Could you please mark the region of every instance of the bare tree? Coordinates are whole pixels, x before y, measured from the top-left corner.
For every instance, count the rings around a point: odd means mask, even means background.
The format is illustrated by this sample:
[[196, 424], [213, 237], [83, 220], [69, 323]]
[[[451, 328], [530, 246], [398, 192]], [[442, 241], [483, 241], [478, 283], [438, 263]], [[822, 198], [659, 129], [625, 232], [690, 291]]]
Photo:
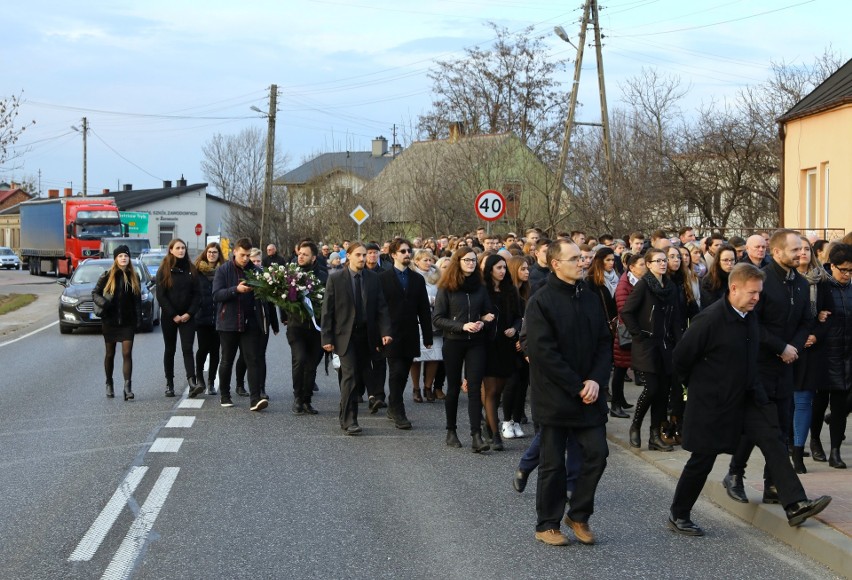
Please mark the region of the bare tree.
[[22, 93], [18, 95], [13, 95], [9, 97], [0, 99], [0, 168], [7, 169], [12, 169], [11, 167], [7, 167], [6, 164], [20, 155], [14, 151], [14, 146], [23, 132], [30, 126], [36, 123], [34, 120], [22, 126], [16, 127], [16, 120], [19, 115], [19, 111]]

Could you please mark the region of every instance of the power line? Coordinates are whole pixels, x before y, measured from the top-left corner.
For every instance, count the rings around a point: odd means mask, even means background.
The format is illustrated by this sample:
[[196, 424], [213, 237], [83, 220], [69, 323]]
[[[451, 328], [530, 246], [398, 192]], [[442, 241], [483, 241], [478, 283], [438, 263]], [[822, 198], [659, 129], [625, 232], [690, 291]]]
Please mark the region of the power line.
[[131, 161], [124, 156], [107, 143], [98, 133], [93, 130], [94, 129], [89, 128], [89, 132], [93, 134], [109, 149], [119, 157], [131, 165], [135, 167], [144, 173], [158, 180], [162, 181], [163, 179], [149, 172], [137, 164]]

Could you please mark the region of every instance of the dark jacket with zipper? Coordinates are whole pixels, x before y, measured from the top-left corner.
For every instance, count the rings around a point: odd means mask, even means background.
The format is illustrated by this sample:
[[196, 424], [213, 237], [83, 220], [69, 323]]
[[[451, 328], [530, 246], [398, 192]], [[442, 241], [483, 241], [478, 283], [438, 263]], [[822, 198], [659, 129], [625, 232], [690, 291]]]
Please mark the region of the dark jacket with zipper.
[[123, 327], [128, 326], [138, 329], [142, 322], [141, 289], [139, 294], [133, 293], [132, 288], [120, 279], [117, 280], [115, 291], [112, 296], [105, 296], [103, 292], [109, 276], [109, 269], [100, 276], [93, 291], [93, 302], [103, 309], [101, 317], [103, 325], [114, 327]]
[[[199, 311], [201, 304], [201, 298], [198, 288], [197, 275], [193, 274], [191, 268], [175, 265], [171, 270], [171, 288], [166, 288], [163, 282], [163, 276], [162, 269], [158, 270], [156, 292], [163, 316], [171, 320], [176, 316], [188, 314], [192, 320]], [[186, 264], [190, 264], [187, 259]]]
[[671, 374], [672, 351], [681, 334], [676, 292], [673, 282], [664, 276], [664, 284], [672, 286], [668, 299], [664, 299], [651, 289], [646, 276], [654, 276], [649, 273], [638, 281], [621, 310], [620, 315], [632, 337], [631, 360], [633, 368], [638, 371], [660, 374]]
[[211, 270], [209, 273], [199, 272], [197, 277], [198, 285], [198, 291], [200, 298], [200, 308], [195, 318], [197, 326], [215, 327], [216, 304], [213, 298], [213, 281], [215, 274], [215, 270]]
[[[600, 299], [586, 288], [582, 280], [571, 286], [550, 273], [541, 289], [531, 297], [525, 311], [526, 348], [530, 361], [531, 404], [534, 422], [544, 425], [577, 428], [595, 427], [607, 423], [607, 404], [603, 392], [608, 382], [612, 358], [612, 340]], [[594, 403], [585, 405], [580, 396], [585, 380], [595, 380], [600, 387], [600, 395]]]
[[485, 314], [495, 313], [484, 284], [479, 284], [473, 292], [467, 292], [463, 288], [452, 292], [440, 287], [437, 293], [432, 321], [435, 327], [441, 330], [445, 340], [484, 340], [487, 335], [488, 324], [478, 333], [467, 333], [462, 327], [469, 322], [478, 322]]
[[254, 292], [238, 293], [237, 288], [241, 280], [245, 280], [245, 270], [256, 269], [250, 261], [245, 269], [238, 267], [233, 258], [216, 269], [213, 285], [213, 298], [217, 305], [216, 318], [216, 331], [243, 332], [253, 329], [260, 332], [261, 328], [258, 323], [257, 302]]

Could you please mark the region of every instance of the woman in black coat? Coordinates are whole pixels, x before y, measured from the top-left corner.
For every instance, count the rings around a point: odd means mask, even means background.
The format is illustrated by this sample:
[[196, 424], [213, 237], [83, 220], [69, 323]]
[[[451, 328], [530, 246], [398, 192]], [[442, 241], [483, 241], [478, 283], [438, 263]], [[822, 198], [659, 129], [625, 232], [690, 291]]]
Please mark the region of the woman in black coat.
[[477, 453], [489, 450], [490, 446], [483, 442], [481, 435], [481, 388], [486, 362], [486, 323], [494, 322], [495, 316], [477, 264], [476, 253], [467, 247], [457, 249], [439, 283], [433, 315], [433, 325], [443, 332], [444, 340], [442, 351], [446, 372], [446, 382], [448, 390], [445, 401], [447, 428], [446, 444], [451, 447], [461, 447], [456, 428], [458, 402], [461, 386], [463, 368], [468, 384], [468, 411], [473, 451]]
[[728, 275], [736, 263], [736, 252], [733, 247], [724, 244], [717, 252], [716, 259], [713, 261], [708, 273], [702, 280], [701, 287], [701, 302], [702, 308], [706, 308], [711, 304], [725, 296], [728, 288]]
[[[197, 257], [194, 265], [198, 273], [198, 288], [200, 299], [200, 308], [196, 318], [196, 333], [198, 344], [198, 348], [195, 355], [195, 367], [197, 371], [197, 380], [200, 387], [207, 388], [207, 395], [215, 395], [215, 378], [217, 374], [220, 352], [219, 336], [215, 326], [216, 305], [212, 295], [212, 288], [215, 271], [224, 261], [220, 246], [215, 241], [207, 244], [205, 250]], [[208, 370], [208, 380], [205, 385], [203, 369], [208, 356], [210, 360]]]
[[121, 342], [123, 359], [124, 401], [133, 399], [131, 380], [132, 376], [132, 351], [135, 333], [142, 321], [141, 302], [141, 289], [140, 282], [131, 262], [129, 249], [125, 244], [114, 249], [114, 263], [108, 271], [101, 275], [93, 291], [93, 302], [102, 309], [102, 328], [106, 351], [104, 362], [106, 378], [106, 397], [114, 398], [113, 373], [116, 342]]
[[199, 310], [201, 302], [195, 269], [187, 256], [187, 247], [183, 240], [176, 238], [169, 243], [168, 251], [157, 272], [157, 298], [162, 310], [161, 324], [164, 343], [164, 369], [166, 381], [165, 397], [174, 397], [174, 359], [176, 351], [178, 334], [180, 334], [181, 348], [188, 383], [190, 388], [189, 397], [195, 397], [204, 390], [196, 381], [193, 351], [195, 331], [195, 317]]
[[[614, 339], [618, 312], [615, 298], [615, 294], [619, 280], [619, 275], [615, 268], [616, 259], [613, 248], [603, 247], [597, 251], [593, 259], [585, 281], [588, 287], [601, 303], [610, 331]], [[619, 418], [628, 418], [629, 416], [620, 406], [621, 401], [613, 401], [610, 410], [611, 416]], [[607, 400], [612, 399], [608, 385], [604, 384], [602, 388], [606, 393]]]
[[643, 419], [650, 407], [651, 411], [650, 437], [648, 445], [650, 450], [673, 451], [673, 447], [665, 443], [660, 436], [661, 425], [666, 417], [672, 371], [671, 353], [681, 333], [676, 286], [667, 277], [667, 260], [665, 251], [651, 248], [644, 256], [649, 272], [637, 283], [622, 309], [620, 315], [633, 339], [631, 356], [633, 367], [646, 385], [637, 402], [635, 414], [629, 431], [630, 445], [637, 448], [641, 446], [640, 432]]

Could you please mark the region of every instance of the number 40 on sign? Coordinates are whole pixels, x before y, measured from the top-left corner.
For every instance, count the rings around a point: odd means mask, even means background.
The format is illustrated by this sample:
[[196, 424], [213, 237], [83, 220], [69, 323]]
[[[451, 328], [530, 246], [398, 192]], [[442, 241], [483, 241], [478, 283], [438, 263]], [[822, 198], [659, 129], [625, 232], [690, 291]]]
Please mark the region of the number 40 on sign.
[[478, 195], [475, 201], [475, 210], [477, 215], [482, 219], [488, 221], [495, 221], [499, 219], [504, 215], [506, 208], [506, 203], [505, 199], [501, 193], [495, 190], [485, 190]]

